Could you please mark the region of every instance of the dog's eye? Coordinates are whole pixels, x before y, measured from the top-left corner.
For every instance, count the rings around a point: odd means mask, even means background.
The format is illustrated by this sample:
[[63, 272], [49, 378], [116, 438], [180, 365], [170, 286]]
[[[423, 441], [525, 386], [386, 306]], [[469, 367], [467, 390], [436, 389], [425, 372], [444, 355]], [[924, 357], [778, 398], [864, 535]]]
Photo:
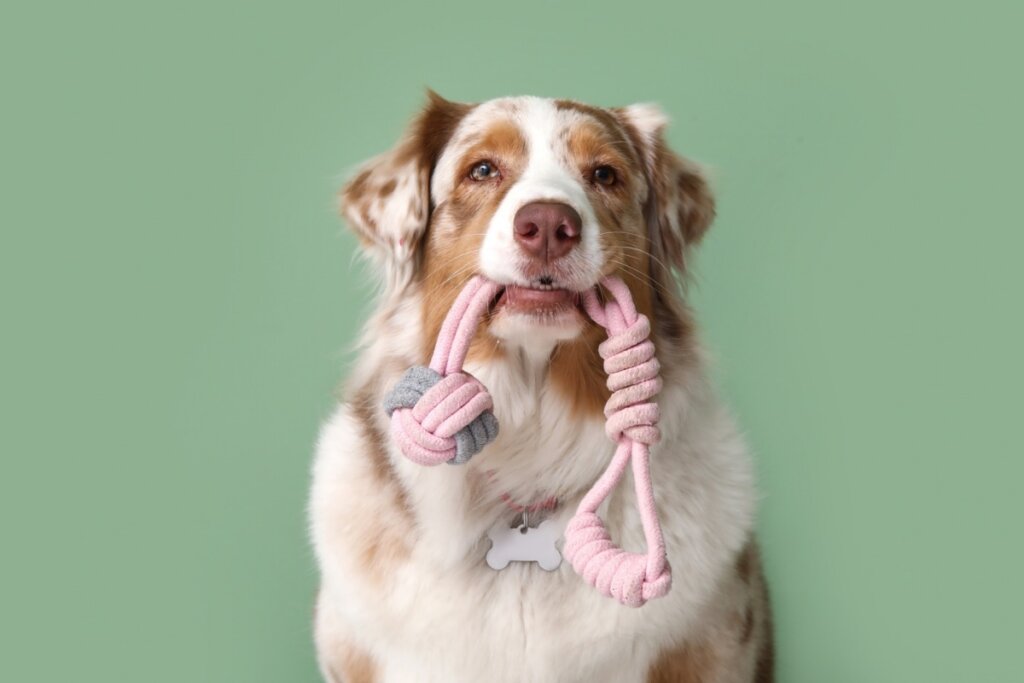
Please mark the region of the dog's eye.
[[600, 166], [595, 168], [592, 174], [592, 179], [594, 183], [606, 187], [614, 185], [617, 181], [617, 176], [615, 170], [609, 166]]
[[500, 177], [500, 173], [496, 165], [489, 161], [480, 161], [474, 165], [470, 171], [469, 176], [473, 181], [481, 181], [495, 179]]

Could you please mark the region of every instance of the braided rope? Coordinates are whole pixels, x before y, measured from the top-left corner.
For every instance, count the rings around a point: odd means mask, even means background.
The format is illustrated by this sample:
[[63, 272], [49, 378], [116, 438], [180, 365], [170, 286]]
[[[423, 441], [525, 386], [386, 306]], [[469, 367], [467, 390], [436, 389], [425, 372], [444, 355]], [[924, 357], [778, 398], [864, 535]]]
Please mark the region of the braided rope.
[[472, 336], [483, 313], [501, 287], [478, 276], [471, 279], [455, 301], [442, 326], [429, 368], [420, 366], [410, 369], [386, 397], [384, 406], [391, 418], [391, 433], [403, 454], [417, 464], [432, 466], [444, 463], [463, 464], [497, 437], [498, 423], [492, 412], [493, 402], [484, 385], [462, 369]]
[[[650, 599], [665, 595], [671, 587], [671, 573], [667, 561], [665, 544], [657, 515], [649, 469], [649, 447], [661, 438], [657, 425], [659, 410], [653, 399], [662, 387], [654, 346], [649, 338], [651, 329], [647, 318], [637, 312], [628, 288], [618, 278], [605, 278], [602, 282], [614, 298], [603, 306], [593, 289], [584, 295], [584, 306], [590, 317], [608, 331], [610, 337], [598, 347], [612, 394], [605, 406], [606, 432], [618, 445], [610, 465], [583, 499], [565, 531], [564, 554], [578, 573], [601, 593], [627, 606], [638, 607]], [[633, 554], [620, 548], [611, 541], [607, 528], [596, 512], [621, 479], [630, 461], [633, 469], [635, 491], [647, 548], [646, 555]]]
[[[583, 294], [584, 307], [589, 316], [609, 333], [599, 349], [612, 393], [605, 407], [606, 434], [619, 445], [608, 467], [582, 501], [566, 528], [564, 554], [577, 572], [595, 589], [627, 606], [638, 607], [650, 599], [665, 595], [671, 587], [671, 575], [655, 504], [649, 469], [649, 447], [660, 439], [658, 406], [653, 400], [662, 387], [649, 320], [637, 311], [628, 287], [618, 277], [606, 277], [601, 282], [613, 297], [603, 305], [594, 289]], [[491, 396], [480, 382], [461, 369], [481, 315], [501, 287], [477, 275], [465, 286], [443, 323], [429, 368], [412, 368], [386, 397], [385, 407], [391, 416], [392, 434], [404, 455], [422, 465], [465, 462], [498, 435]], [[616, 546], [596, 511], [618, 484], [630, 462], [641, 521], [647, 545], [647, 554], [633, 554]]]

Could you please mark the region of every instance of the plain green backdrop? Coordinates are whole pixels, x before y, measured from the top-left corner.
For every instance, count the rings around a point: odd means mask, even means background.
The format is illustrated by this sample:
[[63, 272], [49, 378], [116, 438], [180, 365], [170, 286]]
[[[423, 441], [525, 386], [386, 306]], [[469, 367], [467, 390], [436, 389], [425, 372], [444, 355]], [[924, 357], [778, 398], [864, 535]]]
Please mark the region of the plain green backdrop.
[[716, 375], [755, 448], [763, 496], [760, 525], [777, 612], [781, 682], [840, 683], [1020, 681], [1024, 622], [1021, 482], [1022, 292], [1022, 14], [1019, 3], [855, 2], [479, 2], [414, 3], [5, 3], [0, 12], [0, 288], [2, 329], [0, 431], [0, 681], [315, 682], [309, 623], [316, 577], [305, 535], [304, 508], [312, 444], [351, 356], [345, 351], [371, 304], [353, 241], [334, 214], [333, 193], [348, 168], [390, 146], [430, 85], [449, 98], [473, 101], [511, 93], [571, 97], [606, 106], [656, 100], [671, 114], [673, 146], [713, 168], [721, 216], [701, 249], [691, 294], [716, 359]]

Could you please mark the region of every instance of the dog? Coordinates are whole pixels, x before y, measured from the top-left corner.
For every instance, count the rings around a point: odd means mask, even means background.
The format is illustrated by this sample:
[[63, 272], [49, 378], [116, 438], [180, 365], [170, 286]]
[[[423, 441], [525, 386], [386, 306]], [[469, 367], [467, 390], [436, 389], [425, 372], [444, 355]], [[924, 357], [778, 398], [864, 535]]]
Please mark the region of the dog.
[[[314, 616], [314, 639], [322, 676], [331, 683], [527, 681], [763, 683], [774, 681], [770, 607], [754, 530], [756, 496], [751, 458], [740, 432], [709, 382], [684, 288], [688, 260], [715, 218], [714, 198], [699, 166], [668, 149], [665, 116], [655, 104], [606, 109], [568, 100], [513, 96], [474, 104], [451, 102], [430, 91], [426, 103], [394, 148], [359, 167], [339, 193], [342, 212], [381, 277], [376, 309], [363, 329], [356, 362], [339, 405], [322, 427], [314, 463], [310, 500], [311, 538], [322, 578]], [[659, 395], [661, 440], [651, 447], [650, 467], [673, 583], [667, 595], [633, 609], [599, 594], [564, 561], [551, 572], [530, 562], [512, 562], [499, 571], [488, 566], [489, 529], [543, 523], [561, 530], [612, 458], [615, 445], [605, 433], [606, 374], [597, 350], [606, 333], [582, 313], [579, 296], [609, 275], [621, 277], [650, 324], [664, 383]], [[497, 438], [464, 465], [423, 467], [405, 458], [392, 440], [383, 398], [409, 367], [427, 363], [446, 314], [463, 287], [476, 274], [502, 286], [471, 344], [464, 369], [489, 389], [500, 428]], [[644, 538], [628, 476], [601, 510], [611, 537], [625, 548], [642, 549]]]

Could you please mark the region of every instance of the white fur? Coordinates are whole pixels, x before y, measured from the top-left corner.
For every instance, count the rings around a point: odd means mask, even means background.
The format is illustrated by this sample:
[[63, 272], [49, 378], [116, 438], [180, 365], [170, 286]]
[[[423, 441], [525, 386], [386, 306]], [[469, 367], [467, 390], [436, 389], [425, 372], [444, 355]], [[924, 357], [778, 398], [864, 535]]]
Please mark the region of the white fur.
[[[755, 501], [750, 458], [731, 417], [719, 403], [700, 369], [676, 373], [660, 395], [663, 440], [652, 449], [651, 470], [675, 584], [669, 595], [638, 609], [625, 608], [586, 585], [566, 561], [553, 573], [532, 565], [513, 565], [498, 573], [485, 565], [487, 529], [501, 520], [513, 521], [516, 515], [498, 498], [503, 491], [524, 504], [557, 495], [561, 504], [550, 517], [562, 530], [582, 496], [606, 466], [613, 450], [601, 420], [574, 418], [567, 401], [544, 381], [550, 345], [510, 344], [504, 359], [466, 367], [491, 390], [501, 435], [465, 466], [422, 467], [408, 461], [388, 442], [391, 463], [419, 523], [406, 531], [412, 554], [382, 586], [370, 578], [350, 544], [368, 518], [405, 525], [400, 512], [377, 492], [361, 429], [344, 403], [323, 427], [317, 449], [310, 505], [312, 537], [323, 580], [316, 635], [322, 662], [328, 662], [338, 640], [370, 653], [382, 682], [573, 681], [642, 682], [656, 654], [693, 634], [702, 611], [716, 598], [716, 586], [751, 533]], [[545, 100], [524, 98], [485, 104], [462, 122], [456, 140], [499, 108], [524, 118], [531, 153], [526, 173], [506, 197], [489, 228], [481, 254], [481, 270], [498, 281], [517, 282], [515, 245], [511, 243], [511, 216], [522, 203], [543, 198], [570, 202], [584, 219], [583, 254], [596, 246], [597, 226], [582, 189], [559, 159], [555, 139], [563, 115]], [[389, 387], [415, 355], [423, 337], [418, 297], [391, 298], [368, 324], [363, 353], [354, 371], [353, 385]], [[644, 541], [628, 475], [602, 511], [614, 540], [627, 549], [641, 551]], [[451, 154], [440, 160], [434, 179], [450, 177]], [[435, 201], [442, 200], [451, 187], [434, 182]], [[380, 414], [377, 426], [386, 434], [386, 417]]]

